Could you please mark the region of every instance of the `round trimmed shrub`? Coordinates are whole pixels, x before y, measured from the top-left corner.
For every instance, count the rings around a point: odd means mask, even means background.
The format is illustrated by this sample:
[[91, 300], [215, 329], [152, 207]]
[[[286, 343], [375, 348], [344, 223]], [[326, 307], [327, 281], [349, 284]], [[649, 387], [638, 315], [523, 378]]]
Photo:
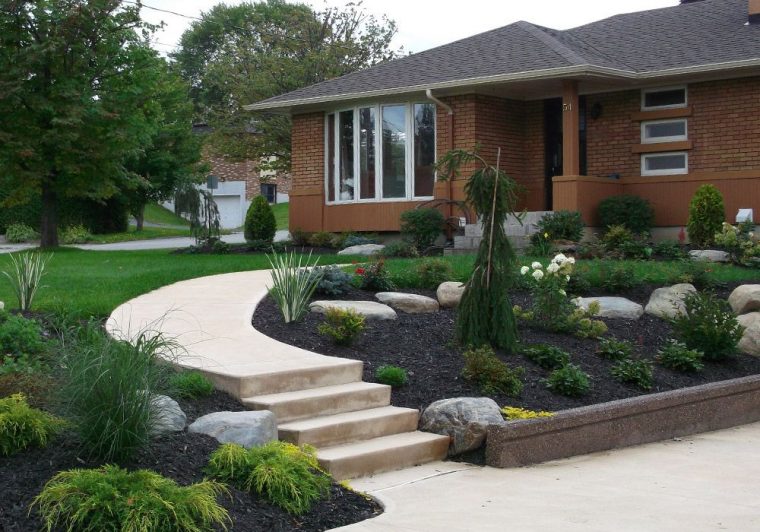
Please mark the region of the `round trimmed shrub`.
[[690, 201], [687, 230], [691, 243], [702, 248], [713, 243], [715, 234], [720, 232], [725, 218], [725, 211], [722, 193], [713, 185], [707, 184], [699, 187]]
[[598, 216], [602, 227], [606, 228], [611, 226], [620, 225], [624, 226], [632, 232], [638, 234], [647, 233], [651, 230], [654, 220], [654, 212], [649, 202], [641, 197], [630, 195], [622, 195], [609, 197], [601, 201], [598, 206]]
[[566, 240], [576, 242], [580, 241], [583, 235], [584, 224], [580, 212], [563, 210], [544, 215], [538, 223], [538, 234], [541, 236], [547, 235], [546, 239], [551, 241], [562, 240]]
[[445, 221], [443, 214], [438, 209], [428, 208], [422, 208], [404, 212], [401, 216], [401, 232], [404, 239], [414, 244], [418, 250], [423, 251], [433, 245], [442, 232]]
[[262, 241], [270, 243], [274, 240], [276, 229], [276, 222], [273, 211], [266, 199], [262, 196], [258, 196], [253, 199], [247, 211], [244, 228], [244, 236], [247, 241]]

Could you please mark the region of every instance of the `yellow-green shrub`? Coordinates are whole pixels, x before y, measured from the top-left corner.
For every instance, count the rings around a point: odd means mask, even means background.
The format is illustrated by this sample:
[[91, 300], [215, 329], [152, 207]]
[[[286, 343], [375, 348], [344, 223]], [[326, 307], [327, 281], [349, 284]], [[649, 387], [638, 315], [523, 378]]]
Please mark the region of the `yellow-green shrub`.
[[32, 446], [44, 447], [63, 424], [62, 420], [43, 411], [30, 407], [27, 402], [26, 397], [22, 394], [15, 394], [0, 400], [0, 455], [7, 456]]
[[554, 416], [554, 413], [545, 411], [534, 411], [517, 407], [504, 406], [501, 411], [506, 420], [517, 420], [541, 418], [545, 418]]
[[365, 330], [365, 317], [351, 309], [328, 308], [325, 313], [325, 317], [326, 321], [318, 326], [318, 332], [323, 335], [330, 336], [337, 345], [350, 345], [355, 339], [360, 334]]

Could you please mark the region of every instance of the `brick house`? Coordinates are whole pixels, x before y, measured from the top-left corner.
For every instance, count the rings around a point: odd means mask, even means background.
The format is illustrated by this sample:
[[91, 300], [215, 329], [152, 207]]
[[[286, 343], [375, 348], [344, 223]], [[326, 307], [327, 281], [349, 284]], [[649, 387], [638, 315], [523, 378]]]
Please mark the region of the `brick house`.
[[699, 185], [713, 182], [723, 193], [729, 219], [740, 208], [752, 208], [760, 214], [760, 0], [696, 0], [669, 8], [620, 15], [563, 32], [521, 22], [256, 103], [247, 109], [289, 113], [293, 119], [290, 227], [311, 231], [396, 231], [401, 213], [433, 198], [462, 199], [464, 181], [437, 182], [432, 163], [449, 149], [481, 147], [481, 154], [494, 161], [497, 149], [502, 148], [502, 167], [527, 189], [522, 207], [530, 211], [579, 210], [588, 225], [595, 226], [598, 201], [615, 194], [636, 194], [652, 202], [658, 227], [685, 226], [690, 198]]

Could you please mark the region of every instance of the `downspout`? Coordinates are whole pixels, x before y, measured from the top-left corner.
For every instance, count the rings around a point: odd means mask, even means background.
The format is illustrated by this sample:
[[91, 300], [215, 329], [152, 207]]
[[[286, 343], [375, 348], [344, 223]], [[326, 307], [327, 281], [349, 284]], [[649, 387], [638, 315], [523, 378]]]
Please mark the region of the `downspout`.
[[[426, 89], [426, 97], [447, 111], [447, 131], [448, 143], [447, 150], [454, 150], [454, 140], [453, 136], [454, 132], [454, 113], [453, 108], [436, 97], [433, 94], [431, 89]], [[453, 201], [453, 179], [448, 179], [448, 200]], [[448, 214], [448, 218], [452, 218], [454, 214], [453, 206], [450, 202], [447, 208]], [[450, 238], [452, 235], [446, 235]]]

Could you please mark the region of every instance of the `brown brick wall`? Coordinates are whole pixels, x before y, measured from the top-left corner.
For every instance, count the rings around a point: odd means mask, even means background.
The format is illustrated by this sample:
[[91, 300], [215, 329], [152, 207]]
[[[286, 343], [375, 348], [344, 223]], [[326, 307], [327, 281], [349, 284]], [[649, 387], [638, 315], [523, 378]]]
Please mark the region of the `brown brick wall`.
[[294, 190], [308, 188], [319, 187], [323, 189], [324, 179], [324, 113], [320, 112], [293, 116], [292, 125], [292, 144], [291, 171]]
[[640, 110], [640, 91], [637, 90], [587, 96], [587, 108], [591, 109], [598, 104], [602, 106], [602, 115], [596, 119], [587, 117], [587, 175], [605, 177], [616, 173], [622, 176], [640, 175], [640, 157], [631, 153], [632, 146], [640, 143], [640, 123], [632, 121], [632, 114]]
[[[210, 166], [210, 174], [217, 176], [220, 181], [245, 181], [246, 185], [246, 199], [250, 200], [254, 197], [260, 194], [260, 185], [261, 181], [259, 172], [257, 162], [252, 160], [235, 161], [224, 157], [211, 155], [208, 150], [204, 150], [204, 161], [208, 162]], [[277, 183], [278, 192], [283, 193], [289, 193], [291, 185], [291, 180], [289, 176], [281, 174], [268, 179], [266, 182]]]

